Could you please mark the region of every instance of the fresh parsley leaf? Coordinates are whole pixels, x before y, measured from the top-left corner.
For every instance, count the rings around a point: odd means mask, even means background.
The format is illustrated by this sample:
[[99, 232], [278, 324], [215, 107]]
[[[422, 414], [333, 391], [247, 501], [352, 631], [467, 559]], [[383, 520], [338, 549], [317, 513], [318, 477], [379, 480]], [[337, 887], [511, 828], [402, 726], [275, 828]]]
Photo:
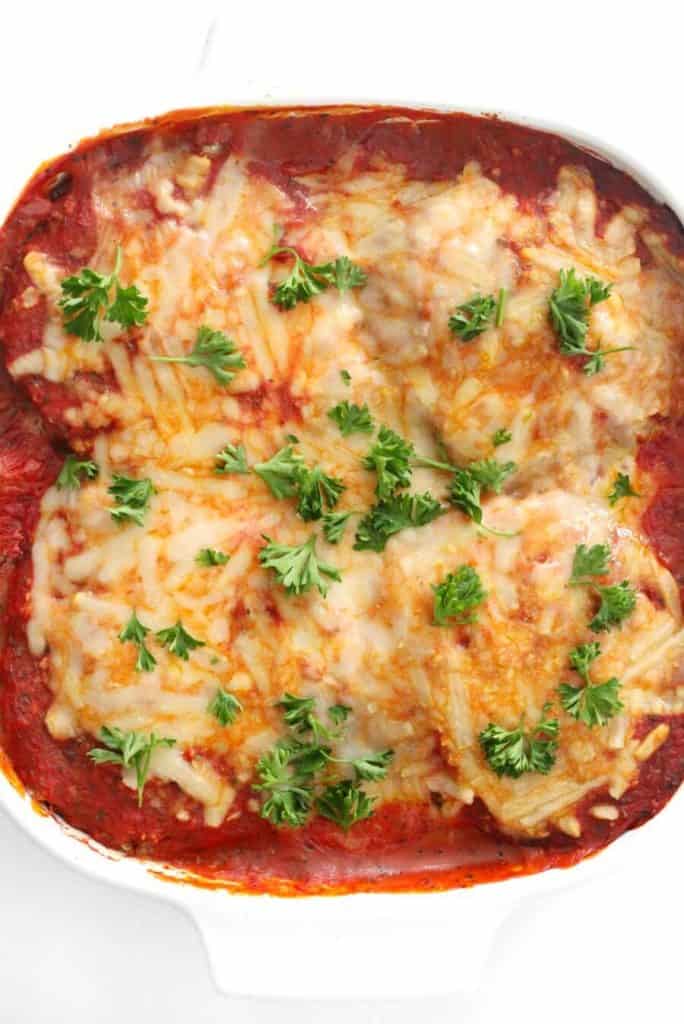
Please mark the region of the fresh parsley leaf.
[[323, 530], [326, 540], [332, 544], [337, 544], [341, 539], [345, 531], [347, 523], [353, 512], [327, 512], [322, 516]]
[[254, 466], [254, 472], [264, 480], [274, 497], [281, 499], [296, 495], [298, 499], [297, 511], [303, 520], [308, 521], [322, 518], [324, 504], [329, 508], [334, 507], [345, 488], [341, 480], [330, 476], [318, 467], [308, 468], [299, 454], [294, 452], [292, 445], [287, 445], [267, 461]]
[[230, 560], [230, 556], [218, 550], [209, 548], [202, 548], [195, 557], [195, 562], [202, 567], [211, 567], [224, 565]]
[[342, 369], [340, 372], [340, 376], [342, 380], [345, 385], [349, 386], [352, 379], [351, 375], [348, 370]]
[[560, 684], [559, 691], [561, 704], [565, 711], [577, 720], [581, 721], [591, 728], [605, 725], [607, 721], [622, 709], [623, 705], [619, 698], [619, 681], [613, 677], [602, 683], [575, 687], [569, 684]]
[[124, 522], [131, 521], [140, 526], [144, 526], [144, 516], [151, 498], [156, 493], [156, 489], [149, 478], [136, 479], [113, 473], [112, 482], [107, 492], [114, 498], [116, 507], [110, 510], [111, 517], [118, 522]]
[[477, 477], [466, 468], [455, 468], [448, 490], [448, 499], [451, 504], [458, 508], [468, 517], [478, 525], [482, 523], [483, 514], [481, 504], [481, 485]]
[[79, 460], [74, 454], [68, 454], [56, 481], [56, 487], [59, 489], [75, 489], [79, 488], [84, 480], [97, 478], [99, 471], [98, 464], [91, 460]]
[[390, 764], [394, 756], [394, 751], [390, 749], [378, 752], [354, 759], [350, 762], [355, 772], [357, 780], [368, 781], [379, 781], [385, 778]]
[[602, 576], [609, 572], [610, 551], [609, 545], [604, 544], [597, 544], [588, 548], [583, 544], [576, 546], [569, 583], [570, 586], [585, 585], [592, 582], [591, 577]]
[[448, 625], [448, 619], [454, 619], [459, 625], [477, 622], [477, 613], [473, 610], [485, 600], [487, 596], [478, 573], [471, 566], [463, 565], [454, 573], [449, 573], [440, 584], [433, 586], [434, 596], [434, 623], [440, 626]]
[[497, 447], [506, 444], [512, 440], [512, 434], [507, 428], [498, 428], [492, 436], [492, 443], [494, 447]]
[[110, 305], [106, 313], [105, 319], [109, 322], [115, 322], [126, 328], [142, 325], [146, 322], [148, 300], [138, 289], [135, 285], [123, 288], [120, 284], [116, 283], [115, 299]]
[[298, 472], [296, 485], [299, 497], [297, 512], [303, 520], [309, 521], [321, 518], [324, 504], [329, 508], [334, 507], [345, 489], [344, 485], [341, 480], [328, 475], [318, 467], [311, 468], [303, 467]]
[[600, 656], [601, 651], [601, 647], [599, 642], [595, 641], [579, 645], [572, 649], [569, 656], [570, 665], [587, 683], [590, 681], [589, 672], [591, 664]]
[[492, 295], [483, 296], [477, 293], [470, 300], [458, 306], [453, 314], [449, 317], [448, 324], [450, 331], [458, 336], [464, 342], [471, 341], [485, 331], [490, 325], [495, 315], [497, 303]]
[[619, 625], [632, 613], [636, 605], [636, 590], [625, 580], [618, 584], [609, 586], [600, 586], [594, 588], [600, 599], [600, 607], [590, 622], [588, 627], [594, 632], [608, 631], [612, 626]]
[[[315, 713], [315, 699], [300, 697], [286, 692], [276, 706], [282, 708], [284, 720], [293, 731], [300, 734], [309, 732], [313, 733], [315, 745], [320, 747], [321, 741], [332, 739], [334, 735]], [[326, 758], [328, 756], [326, 747]]]
[[268, 252], [261, 265], [278, 254], [288, 254], [294, 258], [294, 265], [290, 274], [276, 286], [272, 301], [282, 309], [290, 310], [300, 302], [307, 302], [331, 286], [342, 292], [365, 285], [367, 278], [364, 271], [345, 256], [330, 262], [316, 265], [308, 263], [291, 247], [283, 247], [275, 244]]
[[[117, 246], [114, 269], [110, 275], [103, 275], [85, 266], [78, 274], [63, 279], [61, 283], [62, 294], [58, 304], [62, 311], [63, 325], [67, 333], [74, 335], [88, 342], [102, 342], [101, 325], [103, 319], [128, 327], [146, 322], [148, 299], [134, 286], [123, 288], [118, 280], [122, 257], [121, 247]], [[113, 289], [116, 293], [113, 302], [110, 297]]]
[[295, 452], [291, 444], [280, 449], [270, 460], [254, 465], [254, 471], [268, 486], [273, 496], [279, 500], [293, 496], [298, 490], [301, 473], [306, 468], [303, 458]]
[[296, 732], [307, 732], [313, 729], [311, 722], [315, 709], [315, 699], [311, 697], [299, 697], [286, 691], [280, 701], [276, 702], [276, 706], [282, 708], [284, 721]]
[[183, 364], [193, 367], [205, 367], [221, 386], [229, 386], [238, 371], [246, 366], [244, 358], [238, 350], [234, 341], [222, 332], [203, 325], [198, 328], [195, 343], [190, 353], [184, 356], [151, 356], [154, 361], [161, 362]]
[[156, 632], [156, 637], [161, 645], [167, 648], [170, 653], [184, 660], [189, 660], [189, 652], [197, 648], [205, 646], [204, 642], [196, 639], [186, 631], [179, 620], [176, 624]]
[[550, 708], [548, 703], [543, 709], [537, 726], [525, 731], [523, 717], [517, 729], [508, 730], [491, 722], [480, 734], [479, 740], [484, 754], [491, 768], [500, 776], [519, 778], [522, 774], [530, 772], [547, 774], [554, 765], [558, 743], [559, 725], [558, 719], [545, 718]]
[[471, 462], [466, 470], [475, 478], [482, 488], [499, 494], [506, 479], [518, 469], [514, 462], [500, 463], [495, 459], [492, 458]]
[[243, 706], [239, 699], [233, 694], [221, 688], [219, 688], [208, 706], [208, 712], [214, 716], [222, 726], [232, 725], [235, 721], [239, 713], [243, 710]]
[[377, 440], [362, 461], [365, 468], [377, 473], [377, 482], [375, 492], [380, 501], [388, 500], [398, 488], [409, 486], [411, 478], [411, 468], [409, 460], [415, 453], [413, 444], [406, 441], [388, 427], [383, 425], [379, 428]]
[[597, 641], [576, 646], [570, 653], [569, 659], [571, 667], [582, 677], [585, 685], [578, 688], [564, 682], [558, 689], [562, 707], [568, 714], [590, 727], [603, 726], [611, 717], [624, 708], [619, 698], [619, 681], [614, 677], [602, 683], [593, 684], [590, 674], [590, 666], [601, 655], [601, 646]]
[[629, 476], [621, 472], [618, 472], [608, 497], [609, 504], [613, 506], [621, 499], [625, 497], [640, 497], [641, 495], [633, 489]]
[[342, 435], [346, 437], [353, 433], [371, 434], [374, 428], [367, 404], [360, 406], [346, 400], [339, 403], [328, 411], [327, 415], [339, 428]]
[[590, 350], [585, 346], [589, 325], [589, 308], [609, 297], [611, 287], [594, 278], [581, 279], [577, 277], [575, 269], [560, 270], [558, 286], [551, 295], [549, 306], [551, 321], [559, 342], [559, 347], [562, 354], [572, 356], [582, 355], [587, 357], [582, 371], [587, 375], [594, 375], [602, 369], [607, 355], [617, 352], [629, 350], [633, 346], [625, 346], [604, 350]]
[[295, 435], [291, 433], [285, 434], [285, 439], [288, 443], [295, 444], [299, 443], [299, 438]]
[[246, 451], [243, 445], [237, 445], [227, 444], [215, 457], [215, 461], [214, 472], [218, 474], [236, 474], [245, 475], [249, 473], [249, 469], [247, 463]]
[[609, 297], [612, 285], [603, 283], [598, 278], [590, 277], [584, 281], [586, 293], [591, 306], [606, 300]]
[[329, 587], [323, 576], [339, 582], [342, 578], [338, 569], [319, 560], [315, 551], [316, 537], [313, 533], [307, 541], [299, 545], [285, 545], [274, 542], [268, 537], [263, 538], [268, 542], [259, 553], [259, 560], [264, 567], [273, 569], [279, 582], [284, 586], [288, 594], [301, 595], [315, 586], [325, 598]]
[[341, 256], [331, 263], [320, 265], [314, 269], [317, 274], [323, 277], [341, 293], [351, 289], [364, 286], [367, 281], [367, 276], [363, 270], [346, 256]]
[[93, 748], [87, 754], [96, 764], [118, 764], [125, 768], [131, 766], [135, 769], [138, 800], [138, 806], [142, 806], [145, 785], [149, 771], [151, 756], [156, 747], [171, 747], [175, 745], [176, 740], [172, 738], [157, 737], [153, 732], [149, 736], [131, 731], [125, 732], [115, 727], [102, 726], [100, 737], [107, 749]]
[[374, 505], [358, 524], [355, 540], [354, 550], [362, 550], [383, 551], [389, 538], [402, 530], [426, 525], [445, 513], [446, 508], [427, 492], [423, 494], [407, 494], [395, 495]]
[[335, 725], [340, 725], [344, 723], [352, 712], [351, 707], [341, 704], [333, 705], [328, 708], [328, 715]]
[[609, 571], [610, 551], [608, 545], [598, 544], [588, 548], [584, 545], [579, 545], [575, 552], [569, 586], [589, 586], [600, 599], [600, 607], [588, 625], [593, 632], [601, 632], [619, 624], [632, 613], [636, 604], [636, 590], [625, 580], [618, 584], [603, 586], [597, 585], [593, 578], [604, 575]]
[[156, 664], [156, 660], [146, 646], [145, 639], [149, 632], [149, 628], [143, 625], [137, 617], [136, 611], [134, 609], [128, 622], [119, 634], [118, 639], [122, 642], [133, 642], [138, 648], [138, 653], [135, 668], [136, 672], [147, 671], [151, 671]]
[[332, 821], [346, 831], [354, 824], [372, 815], [375, 798], [369, 797], [357, 783], [350, 780], [344, 780], [328, 786], [316, 800], [316, 807], [320, 815]]
[[287, 739], [276, 744], [274, 748], [262, 756], [256, 765], [256, 772], [259, 782], [252, 787], [258, 791], [266, 793], [267, 797], [261, 808], [261, 816], [276, 826], [300, 827], [305, 824], [310, 814], [313, 803], [312, 773], [302, 769], [301, 758], [302, 745]]

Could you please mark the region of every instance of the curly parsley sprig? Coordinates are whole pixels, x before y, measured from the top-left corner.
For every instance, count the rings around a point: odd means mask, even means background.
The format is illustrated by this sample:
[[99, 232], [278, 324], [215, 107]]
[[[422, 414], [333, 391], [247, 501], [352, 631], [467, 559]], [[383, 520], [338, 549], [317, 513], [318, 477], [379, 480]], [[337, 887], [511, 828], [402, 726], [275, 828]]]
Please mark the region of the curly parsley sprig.
[[589, 327], [589, 313], [592, 306], [609, 298], [611, 287], [592, 277], [580, 279], [573, 268], [559, 271], [559, 283], [552, 293], [549, 302], [549, 313], [553, 327], [558, 339], [560, 351], [563, 355], [587, 357], [582, 370], [587, 375], [594, 375], [603, 368], [606, 356], [623, 351], [631, 350], [634, 346], [623, 346], [615, 348], [590, 350], [585, 346]]
[[[375, 798], [367, 794], [361, 786], [362, 781], [378, 782], [385, 778], [394, 755], [389, 749], [349, 759], [335, 757], [331, 744], [338, 739], [351, 712], [351, 708], [341, 704], [331, 705], [326, 714], [336, 728], [331, 728], [317, 715], [315, 698], [286, 693], [276, 706], [282, 710], [285, 723], [293, 734], [282, 739], [258, 761], [256, 772], [258, 781], [252, 787], [265, 795], [260, 811], [261, 816], [277, 826], [302, 827], [310, 819], [313, 809], [345, 830], [372, 814]], [[355, 777], [330, 781], [330, 769], [336, 764], [349, 766]]]
[[149, 772], [152, 753], [159, 747], [173, 747], [177, 741], [173, 738], [159, 737], [154, 733], [146, 735], [132, 731], [125, 732], [116, 727], [103, 726], [99, 735], [106, 748], [93, 748], [87, 754], [95, 764], [118, 764], [125, 768], [132, 767], [135, 771], [138, 806], [142, 806], [145, 785]]
[[79, 460], [74, 454], [68, 454], [56, 481], [56, 489], [78, 489], [85, 480], [96, 479], [99, 474], [99, 467], [93, 460]]
[[427, 491], [423, 494], [398, 494], [376, 503], [360, 521], [357, 528], [354, 546], [354, 550], [369, 550], [380, 552], [384, 550], [388, 540], [397, 533], [403, 530], [428, 525], [448, 510]]
[[152, 355], [152, 360], [158, 362], [182, 364], [192, 367], [203, 367], [210, 372], [218, 384], [225, 387], [230, 384], [239, 370], [245, 368], [246, 364], [244, 357], [239, 351], [234, 341], [222, 332], [203, 325], [198, 328], [195, 342], [191, 351], [185, 356], [170, 356]]
[[442, 582], [432, 587], [434, 593], [433, 612], [435, 625], [442, 626], [449, 625], [448, 619], [452, 619], [457, 624], [470, 624], [478, 621], [476, 608], [486, 600], [487, 595], [478, 572], [470, 566], [463, 565], [454, 573], [449, 573]]
[[159, 643], [172, 654], [184, 660], [188, 661], [190, 651], [205, 646], [205, 642], [194, 638], [183, 626], [179, 619], [173, 626], [157, 631], [155, 635]]
[[373, 432], [374, 426], [367, 403], [362, 406], [344, 400], [329, 410], [327, 415], [338, 427], [341, 433], [345, 437], [353, 433], [369, 434]]
[[524, 715], [520, 720], [518, 727], [510, 731], [492, 722], [479, 734], [479, 741], [484, 754], [491, 768], [500, 776], [506, 776], [516, 779], [526, 773], [548, 774], [555, 762], [559, 732], [558, 718], [547, 718], [551, 705], [545, 704], [536, 726], [526, 730]]
[[112, 482], [107, 492], [114, 498], [115, 507], [110, 510], [111, 517], [118, 523], [133, 522], [140, 526], [144, 526], [144, 517], [152, 496], [157, 493], [152, 481], [148, 478], [136, 479], [113, 473]]
[[337, 568], [320, 560], [316, 551], [316, 535], [312, 534], [308, 540], [299, 545], [285, 545], [272, 541], [270, 537], [264, 535], [264, 540], [268, 543], [259, 551], [259, 561], [265, 567], [273, 570], [279, 582], [289, 595], [300, 595], [316, 588], [324, 598], [327, 594], [329, 586], [324, 577], [336, 581], [341, 581], [341, 574]]
[[156, 660], [145, 644], [145, 639], [150, 630], [138, 618], [135, 609], [130, 618], [119, 634], [118, 639], [122, 642], [132, 642], [138, 647], [138, 653], [135, 666], [137, 672], [147, 672], [152, 671], [156, 664]]
[[298, 498], [297, 511], [301, 518], [307, 521], [320, 519], [323, 515], [325, 506], [329, 509], [334, 508], [345, 488], [341, 480], [326, 473], [318, 466], [308, 467], [303, 459], [289, 443], [268, 460], [254, 465], [254, 471], [266, 484], [275, 498], [282, 499], [294, 496]]
[[144, 324], [146, 320], [148, 300], [135, 285], [123, 287], [119, 278], [122, 260], [122, 249], [117, 245], [114, 268], [110, 274], [104, 275], [84, 266], [78, 274], [61, 280], [62, 295], [58, 303], [63, 315], [63, 325], [67, 333], [74, 335], [88, 342], [102, 342], [101, 326], [102, 320], [119, 323], [124, 328]]
[[633, 611], [636, 605], [636, 592], [632, 585], [625, 579], [620, 584], [600, 585], [595, 582], [595, 578], [605, 575], [609, 572], [610, 548], [604, 544], [597, 544], [590, 547], [580, 544], [575, 551], [570, 579], [568, 585], [573, 587], [582, 586], [590, 588], [599, 599], [599, 607], [588, 625], [593, 632], [602, 632], [622, 623]]
[[618, 472], [614, 481], [608, 497], [609, 504], [613, 506], [624, 497], [642, 497], [632, 486], [629, 476], [623, 472]]
[[590, 727], [605, 725], [608, 720], [624, 708], [619, 698], [620, 684], [617, 678], [612, 677], [601, 683], [593, 683], [590, 674], [590, 666], [601, 654], [600, 643], [593, 641], [576, 646], [569, 654], [569, 664], [582, 678], [584, 686], [577, 687], [566, 683], [560, 685], [559, 694], [562, 707], [569, 715]]
[[363, 467], [375, 472], [377, 476], [375, 493], [380, 501], [388, 500], [399, 489], [409, 486], [412, 474], [410, 459], [416, 453], [413, 444], [406, 441], [394, 431], [385, 425], [381, 425], [378, 432], [377, 440], [362, 460]]
[[234, 724], [238, 715], [243, 711], [243, 706], [240, 700], [233, 694], [220, 687], [208, 705], [207, 710], [223, 727]]
[[294, 259], [294, 264], [289, 275], [276, 286], [273, 295], [273, 302], [283, 310], [291, 310], [300, 302], [306, 303], [329, 287], [334, 287], [341, 293], [354, 288], [364, 287], [368, 278], [362, 268], [345, 256], [340, 257], [332, 261], [320, 264], [311, 264], [301, 257], [295, 248], [288, 246], [281, 246], [276, 242], [271, 247], [261, 262], [262, 266], [277, 255], [288, 255]]

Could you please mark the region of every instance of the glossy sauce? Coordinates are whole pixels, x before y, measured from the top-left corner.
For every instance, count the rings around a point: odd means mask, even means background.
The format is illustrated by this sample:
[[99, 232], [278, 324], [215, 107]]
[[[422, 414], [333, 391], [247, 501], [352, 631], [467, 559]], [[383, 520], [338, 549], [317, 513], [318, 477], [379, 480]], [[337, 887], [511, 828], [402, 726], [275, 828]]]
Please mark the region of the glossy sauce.
[[[45, 729], [44, 716], [51, 699], [44, 662], [29, 655], [25, 635], [31, 574], [30, 545], [42, 493], [54, 479], [61, 463], [60, 437], [74, 433], [65, 426], [64, 410], [80, 401], [77, 386], [28, 377], [24, 385], [45, 419], [41, 424], [6, 379], [0, 390], [0, 583], [9, 588], [2, 608], [6, 638], [0, 680], [0, 740], [20, 780], [46, 807], [106, 845], [174, 864], [217, 881], [285, 895], [316, 892], [447, 888], [573, 864], [654, 815], [675, 791], [684, 773], [684, 721], [673, 719], [669, 739], [642, 767], [639, 782], [620, 799], [617, 821], [598, 821], [587, 812], [601, 797], [594, 791], [577, 814], [584, 829], [579, 841], [558, 833], [537, 843], [518, 844], [500, 835], [485, 807], [477, 802], [449, 821], [433, 805], [389, 804], [347, 833], [319, 817], [300, 830], [275, 829], [249, 808], [250, 789], [240, 792], [233, 812], [218, 829], [205, 827], [200, 808], [173, 784], [148, 783], [142, 809], [114, 766], [94, 768], [86, 756], [92, 740], [54, 741]], [[600, 159], [555, 136], [492, 119], [401, 110], [339, 109], [290, 118], [273, 111], [189, 112], [170, 115], [128, 131], [85, 142], [77, 150], [41, 170], [26, 189], [0, 234], [0, 334], [8, 362], [40, 344], [46, 316], [43, 301], [27, 309], [17, 301], [30, 282], [21, 262], [29, 247], [55, 254], [71, 269], [86, 265], [95, 245], [95, 221], [91, 198], [92, 174], [138, 164], [151, 133], [186, 142], [188, 146], [214, 145], [213, 166], [206, 188], [230, 153], [246, 154], [254, 172], [266, 176], [295, 199], [295, 217], [305, 209], [306, 186], [296, 177], [325, 169], [354, 144], [360, 170], [384, 158], [405, 164], [409, 176], [424, 180], [452, 179], [471, 159], [523, 204], [542, 205], [562, 164], [582, 163], [592, 172], [599, 195], [601, 223], [628, 201], [648, 207], [653, 225], [667, 234], [672, 251], [684, 252], [684, 234], [673, 213], [650, 198], [635, 182]], [[644, 526], [663, 561], [684, 587], [684, 423], [667, 424], [641, 447], [640, 464], [658, 480], [658, 490], [644, 517]], [[237, 397], [257, 421], [266, 402], [282, 410], [283, 421], [300, 414], [287, 388], [264, 387]], [[644, 732], [658, 723], [654, 718], [641, 724]]]

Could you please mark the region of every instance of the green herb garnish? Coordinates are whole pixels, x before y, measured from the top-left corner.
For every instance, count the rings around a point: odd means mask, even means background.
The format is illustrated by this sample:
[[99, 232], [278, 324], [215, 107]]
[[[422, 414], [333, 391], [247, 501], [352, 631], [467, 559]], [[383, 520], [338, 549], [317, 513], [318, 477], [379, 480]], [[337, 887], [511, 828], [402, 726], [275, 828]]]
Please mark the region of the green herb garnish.
[[233, 694], [221, 688], [219, 688], [209, 704], [207, 709], [209, 713], [213, 715], [222, 726], [232, 725], [236, 719], [238, 714], [243, 711], [243, 706], [239, 699]]
[[346, 831], [354, 824], [371, 816], [373, 812], [375, 798], [368, 796], [356, 781], [349, 780], [343, 780], [326, 787], [322, 794], [316, 799], [316, 809], [320, 815], [332, 821]]
[[480, 734], [479, 740], [484, 754], [491, 768], [500, 776], [519, 778], [522, 774], [531, 772], [547, 774], [554, 765], [558, 743], [559, 727], [558, 719], [546, 718], [551, 705], [546, 703], [536, 726], [528, 730], [524, 729], [524, 715], [516, 729], [508, 730], [491, 722]]
[[68, 454], [56, 481], [56, 487], [59, 489], [75, 489], [79, 488], [84, 480], [91, 480], [97, 478], [99, 471], [98, 464], [91, 460], [79, 460], [74, 454]]
[[221, 386], [229, 386], [238, 371], [246, 366], [244, 358], [238, 350], [234, 341], [222, 332], [203, 325], [198, 328], [195, 342], [191, 352], [184, 356], [163, 356], [155, 355], [151, 357], [154, 361], [187, 365], [193, 367], [205, 367]]
[[218, 550], [210, 548], [202, 548], [195, 557], [195, 562], [199, 565], [206, 568], [224, 565], [230, 560], [230, 556]]
[[402, 530], [427, 525], [446, 512], [446, 508], [428, 492], [421, 494], [405, 494], [395, 495], [374, 505], [358, 524], [354, 546], [354, 550], [372, 550], [378, 552], [384, 551], [388, 539]]
[[374, 428], [367, 404], [360, 406], [345, 400], [339, 403], [328, 411], [327, 416], [336, 423], [342, 435], [346, 437], [353, 433], [371, 434]]
[[498, 428], [492, 436], [492, 443], [494, 447], [497, 447], [506, 444], [512, 440], [512, 435], [511, 431], [505, 428]]
[[316, 265], [307, 262], [291, 247], [274, 244], [262, 261], [262, 265], [277, 255], [286, 254], [294, 257], [294, 263], [291, 273], [276, 286], [272, 301], [282, 309], [289, 310], [293, 308], [300, 302], [308, 302], [314, 297], [332, 286], [342, 293], [350, 289], [364, 286], [367, 279], [365, 272], [345, 255], [333, 261]]
[[156, 489], [149, 478], [136, 479], [113, 473], [112, 482], [107, 492], [114, 498], [116, 507], [110, 510], [111, 517], [118, 522], [134, 522], [140, 526], [144, 526], [144, 516], [151, 498], [156, 493]]
[[611, 490], [608, 496], [609, 505], [613, 506], [620, 500], [625, 497], [641, 497], [641, 495], [633, 489], [629, 476], [618, 471]]
[[388, 500], [398, 488], [407, 487], [410, 483], [412, 470], [409, 461], [415, 452], [413, 444], [406, 441], [388, 427], [383, 425], [379, 428], [377, 441], [362, 460], [364, 467], [377, 473], [377, 480], [375, 492], [380, 501]]
[[585, 347], [589, 325], [589, 311], [592, 306], [608, 298], [612, 286], [604, 284], [595, 278], [579, 279], [572, 267], [568, 270], [561, 270], [559, 274], [559, 284], [551, 295], [549, 306], [551, 321], [559, 342], [559, 347], [562, 354], [570, 356], [582, 355], [587, 357], [582, 371], [587, 375], [594, 375], [603, 368], [606, 356], [613, 353], [629, 350], [633, 346], [625, 346], [604, 350], [590, 350]]
[[134, 609], [128, 622], [119, 634], [118, 639], [122, 642], [132, 642], [138, 647], [138, 653], [135, 668], [138, 672], [143, 671], [147, 672], [152, 670], [156, 664], [156, 660], [146, 646], [145, 639], [150, 630], [140, 622]]
[[249, 473], [245, 448], [242, 444], [235, 446], [231, 444], [227, 444], [215, 457], [214, 472], [218, 474], [228, 474], [245, 475]]
[[605, 631], [620, 623], [631, 614], [636, 604], [636, 592], [626, 579], [617, 585], [601, 586], [594, 582], [594, 578], [605, 574], [609, 571], [610, 549], [606, 544], [598, 544], [588, 548], [584, 545], [577, 546], [574, 556], [569, 586], [589, 586], [600, 600], [600, 607], [588, 625], [593, 632]]
[[125, 732], [115, 727], [102, 726], [100, 737], [108, 749], [92, 748], [87, 755], [97, 764], [117, 764], [123, 767], [133, 767], [135, 771], [138, 802], [138, 807], [142, 806], [145, 785], [149, 771], [151, 756], [156, 747], [172, 747], [176, 744], [176, 739], [159, 737], [152, 733], [148, 736], [131, 731]]
[[180, 620], [173, 626], [157, 631], [155, 635], [161, 645], [167, 648], [170, 653], [184, 660], [189, 660], [189, 652], [197, 648], [205, 646], [205, 643], [195, 638], [186, 631]]
[[491, 324], [497, 310], [497, 300], [491, 295], [483, 296], [477, 293], [468, 301], [458, 306], [453, 314], [449, 317], [448, 324], [450, 331], [459, 337], [463, 342], [469, 342], [484, 332]]
[[347, 523], [353, 512], [327, 512], [322, 517], [323, 532], [327, 541], [332, 544], [337, 544], [343, 538]]
[[479, 574], [471, 566], [463, 565], [454, 573], [449, 573], [440, 584], [433, 586], [434, 596], [434, 621], [436, 625], [444, 626], [449, 624], [448, 620], [453, 619], [458, 624], [469, 624], [477, 621], [477, 612], [473, 610], [486, 599], [487, 594], [483, 587]]
[[101, 325], [103, 319], [109, 322], [116, 322], [125, 328], [146, 323], [148, 299], [134, 286], [124, 288], [119, 281], [122, 258], [122, 248], [117, 245], [114, 270], [108, 275], [103, 275], [87, 267], [81, 269], [79, 274], [65, 278], [61, 283], [62, 295], [58, 303], [63, 315], [63, 325], [67, 333], [74, 335], [88, 342], [102, 342]]
[[571, 667], [581, 676], [585, 685], [579, 688], [565, 683], [560, 685], [559, 692], [562, 707], [570, 715], [590, 727], [605, 725], [608, 720], [624, 708], [619, 698], [620, 682], [613, 677], [602, 683], [593, 683], [590, 674], [590, 665], [601, 655], [601, 645], [596, 641], [576, 646], [571, 652], [569, 658]]
[[266, 537], [267, 544], [259, 551], [259, 560], [263, 566], [274, 571], [278, 580], [285, 588], [288, 594], [300, 595], [315, 587], [325, 598], [329, 586], [323, 577], [338, 581], [342, 580], [338, 569], [319, 560], [316, 551], [316, 535], [312, 534], [307, 541], [299, 545], [287, 545], [279, 544]]

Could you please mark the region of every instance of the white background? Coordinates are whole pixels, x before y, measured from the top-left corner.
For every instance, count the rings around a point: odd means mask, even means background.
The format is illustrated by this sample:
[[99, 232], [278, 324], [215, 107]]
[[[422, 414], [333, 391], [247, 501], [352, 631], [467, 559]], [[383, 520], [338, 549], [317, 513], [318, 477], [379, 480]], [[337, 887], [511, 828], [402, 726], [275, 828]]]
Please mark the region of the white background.
[[[526, 113], [539, 119], [563, 121], [632, 153], [684, 200], [681, 172], [681, 24], [677, 6], [654, 0], [646, 5], [575, 0], [565, 4], [436, 2], [265, 0], [239, 6], [200, 2], [86, 4], [61, 1], [3, 5], [0, 74], [3, 130], [0, 199], [3, 213], [37, 162], [110, 124], [194, 103], [334, 99], [401, 100]], [[684, 805], [680, 798], [672, 812], [653, 822], [662, 852], [655, 862], [532, 904], [512, 916], [496, 937], [480, 991], [471, 997], [426, 998], [417, 1003], [277, 1003], [228, 999], [215, 992], [197, 931], [180, 911], [156, 901], [100, 885], [55, 862], [0, 814], [0, 1024], [38, 1024], [69, 1019], [70, 1024], [249, 1022], [376, 1022], [392, 1019], [394, 1024], [458, 1021], [470, 1024], [612, 1020], [680, 1019], [678, 969], [681, 958], [681, 824]], [[264, 939], [263, 972], [279, 952]], [[339, 971], [353, 971], [353, 949]], [[301, 970], [307, 971], [306, 948], [302, 949]]]

